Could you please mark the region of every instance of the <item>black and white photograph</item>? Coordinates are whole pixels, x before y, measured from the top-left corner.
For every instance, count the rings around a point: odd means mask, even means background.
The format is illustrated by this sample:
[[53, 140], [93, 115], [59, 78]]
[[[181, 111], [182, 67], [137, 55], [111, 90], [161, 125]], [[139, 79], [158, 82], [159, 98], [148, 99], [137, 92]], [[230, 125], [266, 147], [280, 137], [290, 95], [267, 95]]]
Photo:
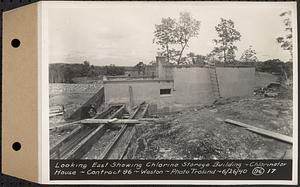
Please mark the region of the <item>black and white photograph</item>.
[[295, 4], [285, 3], [234, 2], [230, 3], [198, 2], [96, 2], [92, 3], [72, 2], [71, 6], [51, 6], [47, 8], [46, 28], [49, 93], [49, 158], [55, 160], [267, 160], [289, 160], [293, 158], [296, 131], [294, 103], [297, 92], [294, 88], [297, 75], [295, 68], [297, 57], [297, 47], [295, 31], [297, 25]]

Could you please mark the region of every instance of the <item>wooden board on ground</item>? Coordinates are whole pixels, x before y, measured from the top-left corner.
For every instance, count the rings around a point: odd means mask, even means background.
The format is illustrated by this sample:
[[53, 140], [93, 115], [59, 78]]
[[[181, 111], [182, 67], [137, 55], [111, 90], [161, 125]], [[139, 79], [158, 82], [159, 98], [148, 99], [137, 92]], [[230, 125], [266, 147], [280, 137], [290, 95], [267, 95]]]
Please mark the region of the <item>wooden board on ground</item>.
[[240, 122], [229, 119], [226, 119], [225, 122], [231, 124], [240, 126], [245, 128], [250, 131], [263, 135], [279, 140], [288, 143], [293, 144], [293, 138], [289, 136], [278, 133], [271, 131], [256, 127]]
[[156, 119], [147, 118], [133, 119], [119, 119], [115, 118], [117, 119], [86, 119], [79, 121], [79, 123], [84, 124], [136, 124], [144, 122], [162, 122], [162, 120]]

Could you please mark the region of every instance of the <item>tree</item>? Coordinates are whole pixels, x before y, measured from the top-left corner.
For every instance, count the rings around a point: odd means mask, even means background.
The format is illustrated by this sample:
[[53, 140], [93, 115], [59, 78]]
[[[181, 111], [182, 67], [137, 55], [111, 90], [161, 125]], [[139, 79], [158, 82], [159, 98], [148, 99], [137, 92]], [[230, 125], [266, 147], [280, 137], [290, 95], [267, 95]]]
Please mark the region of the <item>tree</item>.
[[198, 54], [196, 55], [195, 53], [191, 52], [187, 54], [187, 57], [192, 64], [204, 64], [206, 60], [206, 57], [202, 55]]
[[200, 21], [195, 19], [187, 12], [181, 12], [178, 22], [176, 19], [168, 18], [162, 18], [161, 24], [155, 25], [154, 38], [153, 42], [159, 45], [163, 56], [166, 56], [168, 62], [175, 62], [179, 64], [182, 62], [181, 58], [182, 58], [184, 50], [188, 47], [188, 43], [190, 39], [197, 36], [200, 28]]
[[62, 82], [66, 83], [70, 83], [74, 82], [71, 80], [74, 78], [73, 73], [71, 69], [71, 67], [67, 66], [65, 68], [64, 66], [63, 73], [64, 80], [63, 78]]
[[84, 66], [90, 67], [88, 66], [90, 66], [90, 62], [86, 60], [83, 62]]
[[161, 23], [162, 24], [156, 25], [155, 24], [155, 28], [154, 35], [155, 37], [153, 41], [161, 47], [162, 55], [167, 57], [167, 61], [170, 62], [172, 57], [176, 56], [174, 54], [175, 50], [170, 47], [177, 42], [176, 41], [175, 36], [176, 38], [176, 20], [169, 17], [167, 18], [162, 18]]
[[195, 53], [191, 52], [186, 55], [189, 60], [190, 58], [189, 62], [190, 60], [192, 64], [196, 64], [196, 57]]
[[93, 65], [91, 65], [89, 70], [87, 74], [87, 77], [97, 77], [98, 76], [98, 72], [97, 71]]
[[293, 58], [293, 52], [292, 35], [292, 28], [291, 15], [291, 11], [288, 11], [281, 13], [280, 16], [283, 17], [283, 21], [285, 28], [285, 32], [284, 36], [283, 36], [276, 38], [277, 41], [280, 45], [282, 49], [287, 50], [289, 51], [291, 59]]
[[145, 75], [145, 67], [146, 65], [142, 62], [140, 62], [135, 66], [138, 70], [138, 74], [139, 76], [142, 71], [143, 75]]
[[253, 48], [252, 50], [252, 46], [249, 46], [249, 48], [245, 50], [240, 58], [240, 61], [248, 63], [248, 62], [251, 63], [257, 62], [256, 52]]
[[189, 12], [181, 12], [177, 29], [177, 41], [180, 45], [180, 50], [179, 55], [177, 61], [178, 65], [181, 61], [182, 56], [185, 48], [188, 47], [188, 42], [189, 42], [191, 38], [196, 37], [198, 36], [200, 27], [200, 21], [197, 20], [193, 18], [192, 17]]
[[86, 60], [83, 62], [82, 76], [87, 76], [88, 73], [90, 68], [90, 62]]
[[209, 53], [207, 54], [205, 58], [207, 61], [208, 62], [220, 62], [222, 59], [222, 55], [221, 57], [219, 52], [218, 54], [215, 49], [213, 50]]
[[285, 63], [278, 59], [271, 59], [260, 63], [256, 63], [256, 69], [259, 71], [273, 73], [277, 73], [281, 75], [287, 81], [292, 78], [292, 71], [293, 67], [292, 66], [292, 62], [287, 62]]
[[215, 28], [218, 34], [218, 39], [214, 39], [213, 41], [215, 42], [216, 46], [214, 49], [212, 54], [220, 55], [218, 56], [222, 57], [222, 59], [224, 63], [226, 63], [233, 62], [235, 57], [235, 52], [237, 48], [234, 44], [235, 42], [240, 40], [241, 36], [241, 34], [235, 29], [233, 20], [228, 19], [228, 20], [221, 18], [221, 23], [216, 26]]
[[105, 75], [112, 76], [120, 75], [124, 75], [125, 71], [124, 67], [115, 66], [114, 64], [110, 64], [109, 66], [104, 66], [104, 69]]

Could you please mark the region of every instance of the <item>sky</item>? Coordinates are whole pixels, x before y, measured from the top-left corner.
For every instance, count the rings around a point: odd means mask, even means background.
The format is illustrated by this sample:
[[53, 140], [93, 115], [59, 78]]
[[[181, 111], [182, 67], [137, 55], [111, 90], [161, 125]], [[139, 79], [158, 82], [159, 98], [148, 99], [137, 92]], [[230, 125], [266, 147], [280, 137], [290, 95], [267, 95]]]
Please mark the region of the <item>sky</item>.
[[155, 24], [160, 24], [162, 18], [170, 17], [178, 20], [180, 12], [186, 11], [191, 13], [192, 17], [200, 21], [201, 23], [198, 37], [192, 38], [189, 43], [189, 48], [185, 49], [185, 54], [191, 52], [196, 54], [207, 55], [214, 47], [213, 39], [217, 38], [217, 33], [214, 27], [220, 22], [220, 18], [230, 19], [234, 21], [235, 27], [241, 34], [241, 41], [235, 42], [238, 49], [235, 56], [239, 59], [243, 51], [251, 45], [256, 51], [259, 60], [278, 59], [285, 61], [289, 60], [289, 53], [281, 49], [277, 43], [276, 38], [283, 35], [284, 29], [282, 19], [279, 15], [283, 12], [292, 9], [291, 3], [240, 3], [234, 2], [230, 3], [184, 2], [179, 3], [171, 2], [137, 2], [133, 3], [127, 2], [59, 2], [50, 4], [47, 9], [48, 13], [48, 39], [49, 59], [50, 63], [82, 63], [85, 59], [94, 65], [106, 65], [113, 64], [122, 66], [134, 65], [141, 61], [145, 63], [155, 60], [158, 50], [158, 45], [153, 43]]

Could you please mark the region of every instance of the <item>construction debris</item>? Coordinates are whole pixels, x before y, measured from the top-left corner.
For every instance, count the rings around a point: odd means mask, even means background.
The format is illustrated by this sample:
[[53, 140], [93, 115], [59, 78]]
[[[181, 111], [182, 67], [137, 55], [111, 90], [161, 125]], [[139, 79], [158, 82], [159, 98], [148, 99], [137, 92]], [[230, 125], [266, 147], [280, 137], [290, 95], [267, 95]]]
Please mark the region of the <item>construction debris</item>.
[[62, 116], [65, 112], [63, 104], [62, 106], [55, 106], [50, 108], [49, 111], [49, 117], [61, 116], [61, 114]]
[[287, 98], [291, 98], [292, 96], [290, 92], [289, 91], [290, 87], [288, 87], [284, 86], [279, 83], [275, 82], [274, 82], [272, 83], [271, 83], [265, 87], [261, 87], [254, 90], [254, 95], [258, 96], [269, 97], [276, 97]]

